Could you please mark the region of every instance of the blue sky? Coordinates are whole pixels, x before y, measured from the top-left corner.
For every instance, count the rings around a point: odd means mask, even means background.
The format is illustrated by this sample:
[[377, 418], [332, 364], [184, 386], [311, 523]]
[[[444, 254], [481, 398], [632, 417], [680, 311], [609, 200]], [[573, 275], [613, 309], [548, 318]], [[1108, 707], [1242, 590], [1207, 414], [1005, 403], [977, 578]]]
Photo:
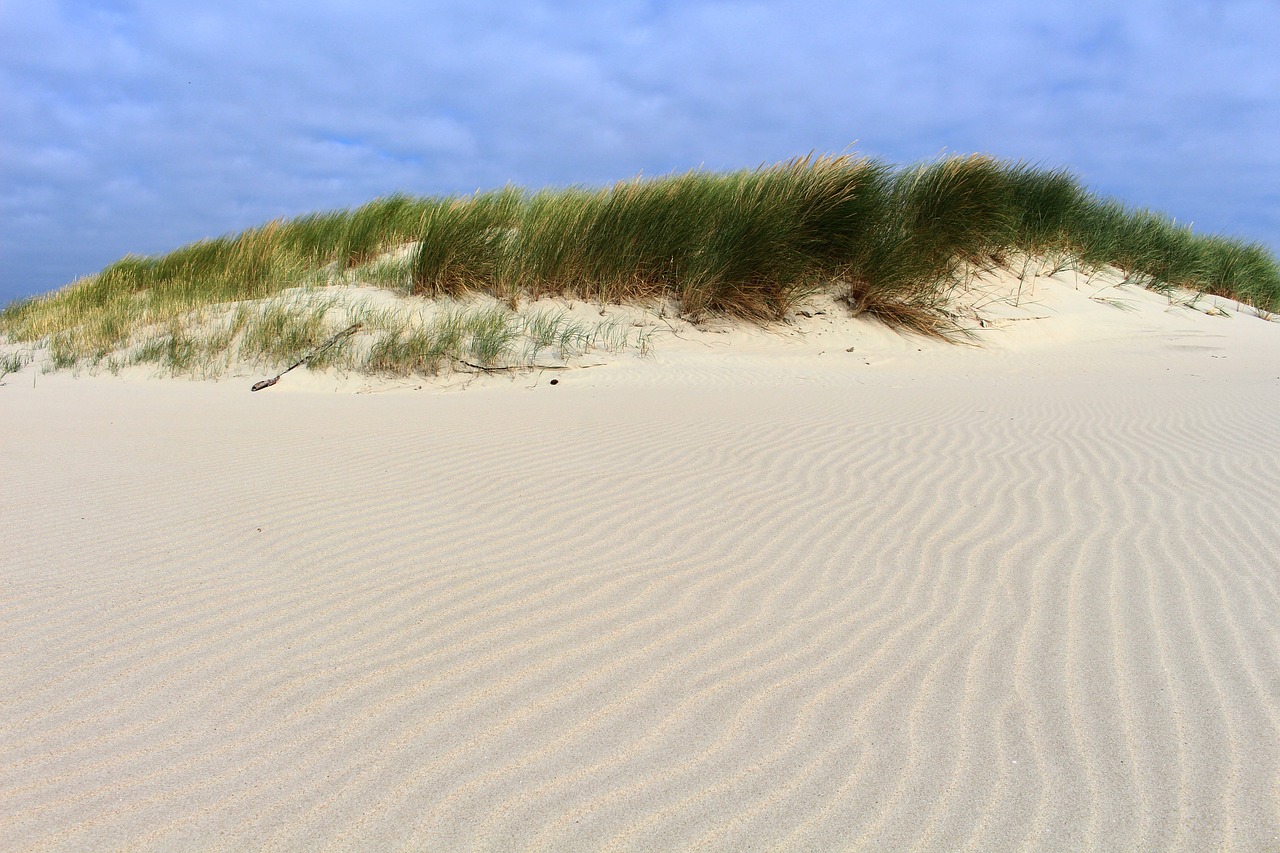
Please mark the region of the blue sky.
[[355, 205], [392, 192], [465, 193], [511, 183], [528, 187], [606, 183], [644, 173], [751, 167], [809, 153], [858, 152], [899, 164], [973, 150], [1070, 169], [1091, 187], [1135, 205], [1159, 209], [1205, 232], [1225, 232], [1280, 248], [1280, 7], [1278, 0], [1083, 2], [723, 2], [644, 0], [537, 2], [203, 2], [0, 0], [0, 302], [58, 287], [129, 253], [155, 253], [285, 216]]

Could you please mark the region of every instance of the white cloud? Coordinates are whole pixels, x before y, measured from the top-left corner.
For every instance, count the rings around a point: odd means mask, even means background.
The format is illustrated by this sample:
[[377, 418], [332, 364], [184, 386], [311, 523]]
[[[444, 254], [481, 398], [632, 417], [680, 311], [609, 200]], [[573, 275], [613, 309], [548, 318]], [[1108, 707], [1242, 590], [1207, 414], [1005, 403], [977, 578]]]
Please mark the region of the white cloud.
[[280, 216], [355, 204], [395, 190], [425, 193], [463, 192], [506, 184], [596, 183], [693, 167], [742, 167], [849, 146], [901, 163], [952, 151], [978, 150], [1072, 168], [1093, 186], [1218, 231], [1232, 231], [1280, 246], [1280, 149], [1272, 143], [1280, 128], [1280, 5], [1265, 0], [1051, 4], [902, 2], [642, 2], [424, 3], [284, 2], [79, 2], [7, 4], [0, 20], [0, 111], [7, 117], [0, 168], [0, 300], [58, 285], [131, 251], [154, 252]]

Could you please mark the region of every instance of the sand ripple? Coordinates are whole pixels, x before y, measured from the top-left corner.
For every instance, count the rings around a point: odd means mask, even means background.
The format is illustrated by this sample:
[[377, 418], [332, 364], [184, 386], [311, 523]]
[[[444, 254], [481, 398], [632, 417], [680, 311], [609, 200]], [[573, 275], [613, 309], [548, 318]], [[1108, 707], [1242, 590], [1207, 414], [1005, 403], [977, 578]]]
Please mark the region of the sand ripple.
[[817, 383], [750, 382], [725, 391], [699, 373], [683, 384], [669, 383], [369, 398], [209, 394], [179, 387], [152, 393], [10, 395], [1, 414], [5, 544], [0, 602], [0, 846], [10, 849], [775, 849], [1266, 849], [1280, 843], [1280, 580], [1275, 519], [1280, 402], [1275, 384], [1160, 381], [1072, 384], [1008, 375], [989, 380], [945, 375], [909, 383], [821, 374]]

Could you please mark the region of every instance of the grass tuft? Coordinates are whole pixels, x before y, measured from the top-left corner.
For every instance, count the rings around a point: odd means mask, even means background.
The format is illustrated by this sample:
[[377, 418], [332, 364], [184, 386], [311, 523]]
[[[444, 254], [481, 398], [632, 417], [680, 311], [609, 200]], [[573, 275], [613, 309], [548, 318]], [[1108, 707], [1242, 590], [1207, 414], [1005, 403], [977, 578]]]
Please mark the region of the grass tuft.
[[0, 379], [11, 373], [15, 373], [20, 371], [32, 361], [33, 357], [31, 353], [15, 352], [16, 353], [0, 354]]

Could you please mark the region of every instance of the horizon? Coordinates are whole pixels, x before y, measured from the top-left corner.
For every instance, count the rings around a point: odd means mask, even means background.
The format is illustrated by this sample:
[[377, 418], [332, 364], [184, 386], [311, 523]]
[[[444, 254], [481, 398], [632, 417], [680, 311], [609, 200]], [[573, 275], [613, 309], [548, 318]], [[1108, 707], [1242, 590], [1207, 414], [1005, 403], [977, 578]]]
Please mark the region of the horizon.
[[569, 2], [513, 9], [486, 3], [451, 10], [365, 9], [330, 3], [321, 18], [290, 2], [263, 13], [241, 2], [176, 10], [149, 2], [88, 2], [14, 9], [0, 25], [13, 49], [0, 62], [9, 127], [0, 193], [0, 304], [59, 288], [128, 254], [160, 255], [181, 245], [319, 211], [352, 208], [387, 194], [464, 195], [509, 184], [529, 188], [605, 185], [643, 175], [752, 168], [806, 154], [854, 153], [900, 166], [951, 154], [977, 153], [1069, 170], [1089, 189], [1135, 208], [1155, 209], [1202, 234], [1223, 234], [1280, 250], [1280, 155], [1270, 143], [1280, 129], [1280, 62], [1268, 48], [1280, 31], [1280, 8], [1263, 2], [1224, 2], [1197, 9], [1150, 1], [1120, 9], [1098, 3], [1036, 7], [990, 2], [959, 10], [934, 2], [904, 10], [887, 3], [866, 4], [857, 17], [829, 3], [625, 3], [605, 9]]

